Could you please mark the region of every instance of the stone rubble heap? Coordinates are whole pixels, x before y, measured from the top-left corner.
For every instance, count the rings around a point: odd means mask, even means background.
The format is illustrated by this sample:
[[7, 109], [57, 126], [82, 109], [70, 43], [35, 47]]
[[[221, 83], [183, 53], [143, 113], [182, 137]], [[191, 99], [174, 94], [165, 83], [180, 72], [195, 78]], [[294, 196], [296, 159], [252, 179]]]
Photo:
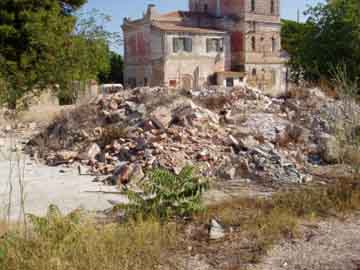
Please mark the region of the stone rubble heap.
[[71, 164], [81, 164], [79, 168], [87, 167], [89, 173], [99, 176], [106, 176], [109, 184], [126, 184], [130, 182], [135, 184], [144, 180], [146, 172], [150, 169], [158, 167], [166, 168], [178, 174], [187, 165], [197, 166], [205, 176], [221, 180], [246, 179], [267, 182], [277, 182], [302, 183], [312, 180], [306, 169], [310, 156], [321, 155], [321, 151], [326, 151], [319, 144], [320, 135], [328, 131], [322, 126], [330, 124], [318, 114], [329, 102], [329, 98], [322, 95], [315, 89], [305, 98], [271, 98], [258, 91], [246, 88], [226, 89], [205, 89], [195, 92], [184, 92], [163, 88], [139, 88], [106, 95], [100, 95], [89, 104], [76, 109], [56, 121], [43, 132], [32, 139], [27, 146], [27, 152], [45, 159], [48, 165]]

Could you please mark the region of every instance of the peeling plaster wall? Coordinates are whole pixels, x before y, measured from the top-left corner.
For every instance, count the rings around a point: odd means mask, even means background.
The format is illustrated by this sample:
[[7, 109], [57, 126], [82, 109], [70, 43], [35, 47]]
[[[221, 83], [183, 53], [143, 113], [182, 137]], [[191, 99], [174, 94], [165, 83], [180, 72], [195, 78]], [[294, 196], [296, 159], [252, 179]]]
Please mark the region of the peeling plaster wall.
[[[229, 35], [197, 35], [184, 33], [182, 34], [167, 34], [165, 40], [165, 53], [166, 57], [164, 70], [165, 72], [165, 77], [164, 79], [165, 85], [173, 86], [176, 81], [176, 87], [183, 88], [189, 88], [187, 87], [196, 88], [208, 83], [210, 78], [217, 72], [230, 70], [231, 66], [230, 39]], [[193, 40], [193, 48], [192, 52], [183, 52], [173, 53], [173, 37], [191, 37]], [[206, 42], [208, 38], [224, 38], [224, 52], [207, 52]]]
[[253, 13], [259, 15], [271, 15], [280, 16], [280, 0], [274, 0], [274, 14], [271, 14], [271, 0], [255, 0], [255, 12], [252, 12], [251, 5], [251, 0], [246, 0], [245, 3], [245, 11], [248, 13]]
[[[251, 86], [259, 89], [270, 95], [276, 96], [285, 92], [286, 82], [286, 72], [284, 64], [246, 64], [246, 71], [248, 75], [247, 78], [247, 83]], [[256, 70], [256, 73], [253, 71]]]
[[[278, 63], [281, 61], [280, 56], [281, 46], [281, 42], [280, 25], [271, 23], [256, 22], [255, 29], [256, 27], [256, 31], [249, 31], [246, 37], [245, 43], [246, 55], [245, 61], [248, 63]], [[252, 43], [254, 38], [255, 42], [255, 51]], [[272, 43], [274, 38], [274, 44]]]
[[149, 60], [151, 55], [150, 36], [150, 26], [145, 24], [146, 25], [141, 25], [137, 27], [126, 32], [124, 37], [126, 46], [126, 59], [128, 63], [133, 64], [140, 64], [147, 63]]
[[271, 0], [255, 0], [255, 10], [252, 10], [251, 4], [251, 0], [246, 0], [245, 5], [245, 13], [244, 17], [245, 25], [245, 45], [244, 49], [245, 61], [245, 68], [248, 74], [248, 83], [253, 86], [263, 90], [272, 95], [276, 95], [284, 91], [285, 85], [284, 65], [283, 61], [280, 57], [281, 45], [281, 37], [280, 8], [280, 0], [274, 0], [273, 11], [271, 8]]
[[217, 16], [221, 17], [219, 16], [239, 15], [243, 13], [245, 9], [245, 0], [191, 0], [190, 3], [190, 10], [192, 11], [199, 12], [203, 12], [207, 11], [208, 13]]
[[[147, 24], [144, 18], [143, 23], [139, 28], [139, 20], [131, 24], [131, 29], [126, 31], [125, 38], [125, 78], [135, 78], [138, 86], [146, 82], [150, 85], [175, 85], [181, 87], [190, 85], [197, 87], [207, 83], [210, 77], [217, 71], [244, 71], [248, 73], [249, 83], [256, 87], [265, 89], [272, 93], [281, 92], [285, 86], [284, 79], [284, 60], [280, 57], [281, 45], [280, 0], [273, 0], [273, 8], [270, 0], [255, 0], [255, 10], [252, 10], [252, 0], [189, 0], [190, 11], [199, 12], [182, 18], [179, 22], [186, 26], [214, 28], [228, 32], [225, 39], [226, 48], [224, 53], [206, 53], [206, 40], [209, 36], [203, 34], [185, 33], [167, 33], [153, 29]], [[193, 49], [192, 53], [180, 52], [175, 54], [172, 50], [174, 36], [191, 36], [193, 40]], [[204, 16], [201, 12], [205, 12], [216, 17]], [[252, 75], [256, 69], [256, 75]]]
[[151, 86], [162, 85], [164, 76], [163, 65], [164, 48], [163, 47], [163, 35], [160, 31], [155, 31], [146, 23], [131, 26], [131, 29], [124, 29], [125, 49], [125, 60], [124, 79], [126, 87], [143, 86], [147, 85]]

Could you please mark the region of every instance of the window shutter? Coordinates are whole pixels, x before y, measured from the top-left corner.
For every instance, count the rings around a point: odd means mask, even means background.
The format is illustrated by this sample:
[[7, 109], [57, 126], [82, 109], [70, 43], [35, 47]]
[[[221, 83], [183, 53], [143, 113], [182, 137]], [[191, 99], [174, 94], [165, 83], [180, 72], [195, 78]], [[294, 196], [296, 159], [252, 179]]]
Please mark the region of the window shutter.
[[224, 51], [224, 39], [223, 38], [219, 40], [219, 48], [220, 46], [219, 51], [222, 52]]
[[173, 38], [173, 50], [175, 53], [179, 51], [178, 42], [178, 38]]
[[206, 44], [207, 48], [207, 52], [208, 54], [211, 50], [211, 39], [207, 39], [206, 42], [207, 40]]
[[184, 39], [185, 43], [185, 51], [190, 52], [192, 52], [192, 39], [190, 38], [186, 38]]

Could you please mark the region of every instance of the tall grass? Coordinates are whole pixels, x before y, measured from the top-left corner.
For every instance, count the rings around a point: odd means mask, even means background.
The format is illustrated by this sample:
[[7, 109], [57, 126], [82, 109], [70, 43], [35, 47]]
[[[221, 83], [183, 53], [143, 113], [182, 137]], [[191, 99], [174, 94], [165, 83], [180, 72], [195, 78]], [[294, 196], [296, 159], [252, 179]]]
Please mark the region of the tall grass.
[[79, 218], [76, 214], [64, 217], [53, 211], [55, 213], [43, 218], [32, 217], [33, 227], [30, 235], [25, 238], [16, 232], [8, 232], [7, 236], [0, 240], [0, 269], [13, 270], [67, 270], [72, 269], [101, 270], [135, 270], [140, 269], [145, 270], [156, 269], [160, 262], [165, 260], [167, 252], [176, 244], [176, 226], [169, 225], [163, 226], [157, 221], [149, 218], [145, 221], [139, 220], [121, 225], [116, 224], [100, 225], [92, 220]]

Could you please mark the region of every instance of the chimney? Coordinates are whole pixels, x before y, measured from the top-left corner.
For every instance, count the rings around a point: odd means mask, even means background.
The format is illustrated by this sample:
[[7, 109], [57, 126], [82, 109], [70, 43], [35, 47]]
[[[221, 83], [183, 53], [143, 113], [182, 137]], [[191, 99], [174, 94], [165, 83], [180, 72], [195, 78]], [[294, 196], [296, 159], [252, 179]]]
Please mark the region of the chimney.
[[159, 14], [157, 10], [155, 5], [153, 4], [149, 4], [147, 9], [146, 16], [147, 18], [151, 20], [151, 19], [155, 18]]

